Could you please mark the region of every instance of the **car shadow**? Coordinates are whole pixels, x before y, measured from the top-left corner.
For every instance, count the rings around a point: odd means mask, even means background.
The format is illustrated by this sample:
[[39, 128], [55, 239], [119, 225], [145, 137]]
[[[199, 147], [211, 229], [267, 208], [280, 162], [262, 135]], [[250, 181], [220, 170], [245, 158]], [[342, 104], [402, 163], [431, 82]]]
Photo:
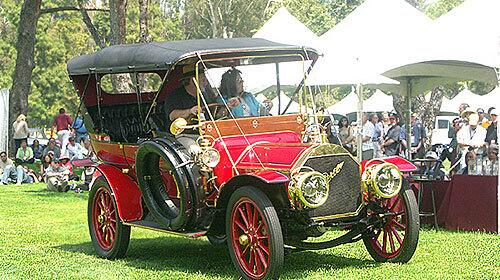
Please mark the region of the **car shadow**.
[[35, 196], [41, 198], [65, 198], [70, 197], [83, 200], [88, 200], [88, 192], [79, 193], [75, 193], [74, 191], [63, 192], [59, 192], [49, 191], [44, 188], [40, 188], [42, 189], [30, 190], [23, 191], [29, 195]]
[[[230, 259], [229, 253], [225, 246], [214, 246], [203, 238], [198, 240], [169, 237], [158, 237], [156, 238], [147, 238], [131, 239], [130, 245], [126, 255], [121, 261], [134, 268], [143, 269], [165, 271], [177, 270], [182, 272], [201, 273], [208, 276], [226, 277], [233, 278], [238, 275]], [[314, 251], [300, 251], [286, 254], [284, 267], [280, 275], [286, 278], [296, 278], [298, 274], [302, 275], [308, 271], [327, 270], [336, 270], [348, 267], [367, 268], [379, 265], [371, 260], [338, 256], [334, 253], [321, 254]], [[91, 242], [76, 244], [64, 244], [53, 248], [69, 252], [80, 253], [97, 257]]]

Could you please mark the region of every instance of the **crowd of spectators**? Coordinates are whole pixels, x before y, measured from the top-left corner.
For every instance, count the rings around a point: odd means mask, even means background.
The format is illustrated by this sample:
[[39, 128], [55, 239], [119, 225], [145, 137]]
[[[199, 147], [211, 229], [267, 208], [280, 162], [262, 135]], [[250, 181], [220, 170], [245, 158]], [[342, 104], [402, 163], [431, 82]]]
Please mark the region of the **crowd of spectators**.
[[[80, 177], [73, 172], [73, 161], [94, 157], [92, 148], [87, 131], [85, 127], [81, 113], [79, 111], [74, 122], [66, 112], [64, 108], [61, 108], [58, 115], [54, 118], [51, 136], [46, 146], [41, 145], [39, 139], [34, 139], [32, 145], [28, 146], [29, 129], [25, 116], [21, 114], [13, 124], [13, 131], [16, 152], [13, 159], [9, 158], [6, 151], [0, 152], [0, 171], [1, 183], [5, 185], [11, 183], [19, 185], [26, 183], [41, 182], [45, 182], [48, 190], [52, 191], [65, 192], [72, 189], [78, 192], [82, 190], [88, 190], [92, 176], [94, 172], [94, 167], [86, 167]], [[84, 183], [75, 184], [81, 179]]]
[[[406, 134], [406, 125], [401, 123], [401, 117], [396, 113], [364, 113], [361, 121], [362, 153], [362, 160], [395, 155], [406, 157], [410, 155], [412, 159], [428, 159], [441, 160], [448, 159], [451, 163], [451, 171], [460, 173], [482, 175], [495, 175], [498, 171], [497, 109], [492, 107], [486, 112], [481, 107], [474, 111], [466, 104], [461, 104], [458, 111], [460, 117], [455, 118], [451, 124], [448, 135], [452, 141], [440, 150], [427, 144], [428, 133], [416, 113], [411, 114], [410, 120], [411, 124], [409, 142], [408, 144]], [[349, 124], [347, 117], [342, 116], [338, 123], [338, 131], [331, 132], [329, 136], [330, 142], [337, 142], [352, 153], [356, 155], [356, 123]]]

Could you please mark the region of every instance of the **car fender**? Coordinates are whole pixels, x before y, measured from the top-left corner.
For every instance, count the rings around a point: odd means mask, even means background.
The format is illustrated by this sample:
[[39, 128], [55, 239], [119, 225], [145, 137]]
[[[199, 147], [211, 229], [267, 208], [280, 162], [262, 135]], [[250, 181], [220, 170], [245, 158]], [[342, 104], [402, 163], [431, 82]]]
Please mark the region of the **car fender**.
[[255, 172], [237, 175], [228, 180], [224, 185], [217, 201], [217, 208], [225, 208], [230, 197], [237, 188], [245, 186], [252, 186], [260, 189], [268, 196], [275, 206], [282, 207], [286, 207], [289, 203], [286, 186], [290, 180], [289, 177], [279, 172], [270, 170], [263, 170]]
[[371, 160], [366, 160], [361, 162], [361, 172], [364, 172], [365, 168], [370, 165], [383, 163], [385, 162], [393, 164], [398, 167], [401, 172], [410, 172], [418, 170], [418, 168], [412, 163], [406, 159], [403, 158], [399, 156], [392, 156], [390, 157], [373, 159]]
[[141, 194], [137, 184], [130, 176], [125, 173], [127, 171], [108, 164], [101, 164], [96, 167], [105, 178], [111, 189], [116, 202], [119, 216], [121, 220], [127, 222], [139, 220], [143, 214], [143, 210], [141, 204]]

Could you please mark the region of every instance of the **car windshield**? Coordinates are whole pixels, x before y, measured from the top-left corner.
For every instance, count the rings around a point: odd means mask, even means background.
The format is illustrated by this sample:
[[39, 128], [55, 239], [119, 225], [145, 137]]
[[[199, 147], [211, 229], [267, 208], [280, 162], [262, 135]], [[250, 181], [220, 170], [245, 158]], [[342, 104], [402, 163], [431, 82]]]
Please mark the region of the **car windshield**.
[[[230, 113], [229, 116], [236, 118], [262, 116], [272, 116], [304, 112], [306, 107], [301, 101], [300, 87], [301, 83], [305, 76], [305, 72], [309, 67], [312, 61], [293, 61], [291, 62], [272, 63], [253, 65], [246, 65], [241, 62], [238, 66], [230, 67], [211, 68], [205, 71], [205, 76], [200, 79], [200, 86], [207, 103], [217, 103], [224, 104]], [[206, 83], [202, 80], [206, 77]]]

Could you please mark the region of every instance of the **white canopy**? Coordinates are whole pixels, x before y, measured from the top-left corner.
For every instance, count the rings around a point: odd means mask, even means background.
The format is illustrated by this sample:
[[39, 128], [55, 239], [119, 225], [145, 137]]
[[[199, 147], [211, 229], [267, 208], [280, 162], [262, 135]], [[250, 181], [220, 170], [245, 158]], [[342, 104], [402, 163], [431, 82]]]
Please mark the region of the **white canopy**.
[[[278, 109], [279, 107], [282, 114], [284, 110], [290, 101], [291, 100], [284, 92], [280, 92], [281, 103], [280, 105], [282, 106], [279, 106], [279, 100], [277, 95], [272, 101], [271, 101], [273, 105], [270, 111], [271, 115], [277, 115], [278, 113]], [[300, 106], [298, 102], [292, 101], [289, 107], [286, 112], [287, 114], [290, 113], [296, 113], [300, 112]]]
[[[415, 43], [415, 35], [419, 38], [432, 26], [432, 20], [410, 5], [403, 0], [366, 0], [342, 21], [320, 37], [320, 46], [325, 52], [326, 69], [331, 69], [327, 73], [361, 72], [363, 76], [375, 77], [389, 69], [410, 63], [420, 61], [419, 50]], [[342, 84], [358, 84], [362, 79], [355, 79], [348, 81], [343, 81]], [[367, 79], [365, 84], [369, 84], [371, 79]], [[312, 75], [311, 79], [316, 78]]]
[[435, 20], [435, 32], [436, 36], [440, 36], [447, 41], [459, 41], [459, 44], [445, 51], [450, 56], [461, 56], [464, 60], [478, 63], [490, 66], [500, 67], [500, 23], [498, 18], [500, 9], [500, 1], [496, 0], [467, 0], [449, 12]]
[[357, 110], [357, 105], [358, 99], [357, 95], [355, 91], [352, 91], [345, 97], [333, 105], [327, 108], [326, 111], [330, 114], [335, 114], [346, 115], [349, 113], [356, 112]]
[[393, 98], [392, 95], [388, 95], [377, 89], [372, 95], [371, 97], [364, 101], [364, 111], [371, 112], [380, 112], [385, 111], [389, 112], [394, 110], [393, 102]]
[[441, 106], [440, 111], [445, 112], [451, 112], [458, 113], [458, 108], [460, 104], [465, 103], [469, 104], [473, 109], [480, 107], [484, 108], [485, 104], [482, 104], [481, 97], [480, 95], [475, 94], [466, 88], [460, 92], [452, 99], [447, 101], [443, 99]]
[[296, 18], [284, 7], [280, 7], [277, 11], [252, 37], [255, 38], [261, 38], [280, 43], [302, 46], [316, 47], [318, 38], [319, 37], [315, 34]]
[[[483, 107], [482, 108], [486, 110], [487, 109], [490, 107], [495, 107], [498, 109], [500, 109], [499, 104], [498, 104], [500, 101], [500, 87], [497, 87], [494, 89], [489, 93], [485, 95], [481, 96], [480, 101]], [[494, 105], [496, 104], [497, 106]]]

